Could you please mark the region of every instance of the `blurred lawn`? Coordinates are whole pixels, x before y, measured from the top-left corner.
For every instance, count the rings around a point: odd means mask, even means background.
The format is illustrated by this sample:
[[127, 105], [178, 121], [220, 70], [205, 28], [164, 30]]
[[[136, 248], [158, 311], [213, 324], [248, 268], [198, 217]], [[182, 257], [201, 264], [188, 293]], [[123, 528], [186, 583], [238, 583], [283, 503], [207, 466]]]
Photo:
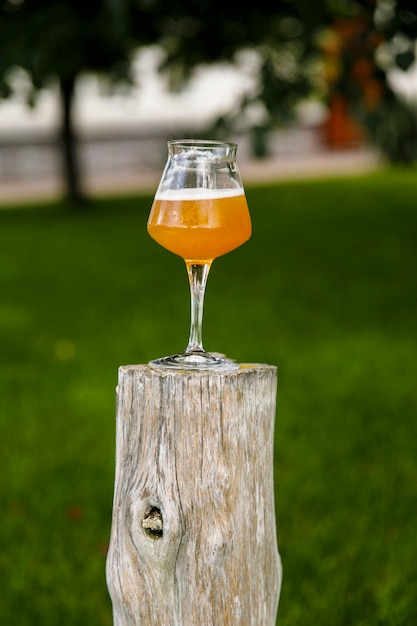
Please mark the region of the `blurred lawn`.
[[[285, 571], [278, 620], [279, 626], [409, 626], [417, 623], [417, 173], [388, 171], [381, 174], [352, 179], [290, 183], [247, 189], [255, 231], [249, 244], [215, 262], [208, 282], [204, 328], [205, 348], [224, 352], [240, 361], [277, 363], [279, 374], [276, 438], [276, 499], [279, 541]], [[118, 365], [143, 362], [184, 348], [188, 337], [189, 309], [188, 285], [183, 261], [154, 244], [145, 231], [150, 197], [95, 201], [88, 213], [64, 211], [62, 206], [43, 206], [0, 211], [0, 410], [1, 480], [0, 623], [10, 626], [110, 626], [113, 620], [104, 575], [106, 546], [109, 538], [114, 474], [115, 389]]]

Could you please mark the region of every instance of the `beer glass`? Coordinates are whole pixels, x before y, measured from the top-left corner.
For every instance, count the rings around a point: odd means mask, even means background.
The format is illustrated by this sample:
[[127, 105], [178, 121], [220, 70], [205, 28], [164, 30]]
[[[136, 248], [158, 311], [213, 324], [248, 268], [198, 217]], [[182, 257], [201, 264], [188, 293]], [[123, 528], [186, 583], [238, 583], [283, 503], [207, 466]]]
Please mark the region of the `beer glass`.
[[162, 246], [184, 259], [188, 273], [191, 297], [191, 314], [189, 340], [186, 349], [178, 354], [157, 359], [150, 362], [153, 367], [192, 370], [208, 370], [227, 371], [240, 368], [235, 362], [217, 354], [210, 354], [203, 349], [202, 334], [203, 308], [207, 278], [214, 259], [229, 252], [246, 242], [251, 236], [251, 221], [243, 185], [236, 161], [237, 144], [232, 143], [188, 139], [168, 141], [168, 159], [153, 201], [147, 225], [149, 235]]

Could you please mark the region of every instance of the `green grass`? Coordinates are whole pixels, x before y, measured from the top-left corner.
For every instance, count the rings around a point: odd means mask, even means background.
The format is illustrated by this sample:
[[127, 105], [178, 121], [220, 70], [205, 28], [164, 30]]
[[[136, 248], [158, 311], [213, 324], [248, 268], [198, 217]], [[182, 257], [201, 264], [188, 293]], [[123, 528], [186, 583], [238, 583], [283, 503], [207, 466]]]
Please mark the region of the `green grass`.
[[[250, 243], [214, 262], [207, 289], [204, 330], [205, 346], [245, 361], [279, 365], [275, 470], [278, 534], [284, 572], [278, 622], [279, 626], [410, 626], [417, 623], [417, 173], [388, 171], [379, 174], [352, 179], [288, 183], [247, 189], [254, 229]], [[115, 390], [118, 365], [141, 362], [185, 348], [189, 320], [188, 287], [183, 261], [157, 246], [145, 233], [150, 197], [96, 200], [88, 212], [70, 212], [58, 204], [0, 211], [0, 416], [1, 474], [0, 623], [10, 626], [111, 626], [111, 607], [104, 579], [105, 555], [110, 529], [114, 471]]]

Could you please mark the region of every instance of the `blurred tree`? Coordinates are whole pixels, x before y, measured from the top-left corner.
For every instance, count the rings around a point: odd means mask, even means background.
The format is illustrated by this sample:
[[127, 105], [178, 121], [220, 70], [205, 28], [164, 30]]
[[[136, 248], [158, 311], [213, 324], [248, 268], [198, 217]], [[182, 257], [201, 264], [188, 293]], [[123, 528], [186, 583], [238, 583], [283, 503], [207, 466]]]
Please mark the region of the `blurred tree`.
[[329, 93], [342, 92], [370, 126], [382, 127], [383, 106], [392, 96], [386, 77], [390, 65], [406, 70], [413, 63], [417, 33], [417, 18], [414, 0], [317, 0], [313, 3], [309, 0], [261, 0], [245, 6], [213, 0], [67, 0], [3, 0], [0, 9], [0, 97], [8, 97], [12, 91], [11, 69], [22, 67], [30, 77], [32, 88], [29, 99], [34, 104], [37, 91], [54, 80], [58, 81], [62, 107], [61, 141], [68, 198], [77, 200], [84, 197], [77, 158], [72, 111], [76, 81], [83, 72], [103, 73], [114, 80], [129, 80], [132, 55], [141, 47], [157, 43], [165, 52], [161, 70], [167, 72], [174, 88], [186, 80], [196, 66], [222, 60], [237, 61], [239, 53], [250, 51], [257, 79], [252, 89], [243, 96], [238, 108], [221, 121], [224, 126], [242, 119], [242, 110], [251, 111], [258, 151], [261, 155], [265, 128], [291, 118], [297, 102], [317, 89], [320, 63], [320, 33], [333, 26], [339, 40], [341, 69], [329, 84]]
[[[72, 110], [76, 80], [84, 71], [103, 72], [115, 79], [129, 78], [129, 54], [132, 47], [126, 26], [125, 3], [109, 0], [4, 0], [0, 9], [0, 96], [8, 97], [12, 90], [12, 69], [22, 67], [29, 75], [33, 87], [29, 95], [30, 104], [35, 104], [37, 90], [58, 79], [62, 113], [60, 140], [62, 148], [64, 174], [67, 185], [67, 196], [73, 200], [81, 200], [83, 196], [76, 149]], [[155, 35], [149, 24], [149, 31], [143, 33], [143, 44], [152, 42]]]
[[390, 76], [394, 70], [398, 72], [407, 72], [415, 62], [417, 35], [417, 3], [412, 0], [356, 0], [357, 10], [349, 19], [336, 19], [323, 42], [325, 57], [330, 68], [328, 99], [331, 108], [335, 109], [341, 103], [361, 125], [371, 139], [392, 163], [413, 163], [417, 158], [417, 116], [416, 103], [407, 100], [393, 88]]
[[[257, 82], [251, 90], [245, 93], [236, 109], [219, 121], [220, 130], [242, 120], [242, 112], [252, 113], [255, 151], [261, 156], [266, 152], [267, 129], [292, 119], [299, 100], [312, 94], [326, 99], [333, 113], [344, 116], [344, 138], [355, 144], [367, 135], [391, 161], [407, 163], [417, 159], [417, 118], [415, 104], [405, 101], [392, 87], [390, 76], [393, 70], [407, 72], [415, 61], [417, 34], [417, 5], [415, 0], [316, 0], [283, 0], [271, 4], [264, 0], [258, 0], [255, 6], [240, 8], [213, 0], [198, 2], [187, 0], [167, 14], [163, 22], [165, 31], [160, 43], [167, 44], [166, 66], [178, 80], [185, 78], [198, 63], [221, 59], [236, 60], [239, 49], [256, 51], [257, 67]], [[333, 76], [326, 79], [326, 60], [329, 56], [323, 41], [330, 32], [333, 49]]]
[[271, 4], [269, 0], [259, 0], [255, 5], [237, 6], [215, 0], [185, 0], [178, 2], [162, 0], [44, 0], [3, 0], [0, 9], [0, 96], [8, 97], [12, 91], [11, 69], [18, 67], [23, 68], [29, 76], [32, 84], [29, 100], [34, 105], [37, 91], [54, 80], [58, 80], [62, 109], [62, 121], [60, 139], [63, 151], [63, 164], [68, 197], [76, 201], [84, 197], [78, 164], [72, 112], [76, 80], [84, 71], [103, 73], [115, 80], [129, 80], [131, 55], [142, 46], [158, 44], [166, 51], [162, 70], [168, 73], [173, 87], [180, 85], [198, 64], [233, 59], [236, 51], [256, 46], [259, 54], [259, 74], [262, 78], [258, 92], [248, 96], [242, 105], [247, 106], [256, 101], [263, 103], [268, 116], [289, 115], [297, 99], [309, 91], [310, 83], [308, 59], [313, 57], [315, 29], [330, 17], [326, 0], [316, 0], [313, 8], [308, 0], [280, 0]]
[[296, 104], [317, 89], [317, 67], [319, 56], [317, 32], [333, 22], [335, 12], [341, 15], [348, 15], [343, 3], [336, 9], [326, 0], [318, 0], [313, 4], [308, 0], [259, 0], [255, 3], [243, 5], [222, 2], [218, 0], [186, 0], [167, 11], [161, 23], [161, 35], [160, 42], [166, 52], [166, 58], [161, 70], [167, 70], [174, 84], [182, 84], [197, 65], [222, 60], [233, 62], [242, 69], [248, 66], [252, 67], [253, 85], [230, 112], [220, 119], [213, 131], [221, 133], [239, 124], [252, 125], [255, 152], [261, 157], [266, 151], [265, 143], [268, 129], [275, 125], [283, 124], [294, 118]]

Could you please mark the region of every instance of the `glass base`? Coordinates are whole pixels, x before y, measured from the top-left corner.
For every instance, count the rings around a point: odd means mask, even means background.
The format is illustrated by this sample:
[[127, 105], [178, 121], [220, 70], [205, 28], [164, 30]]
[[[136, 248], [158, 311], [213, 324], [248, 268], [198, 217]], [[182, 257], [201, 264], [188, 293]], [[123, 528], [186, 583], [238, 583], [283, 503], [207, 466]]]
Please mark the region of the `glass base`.
[[165, 369], [189, 370], [200, 371], [206, 370], [219, 371], [235, 371], [240, 369], [239, 364], [224, 357], [224, 355], [211, 354], [204, 351], [197, 351], [195, 352], [185, 352], [175, 355], [160, 358], [149, 362], [149, 365], [156, 368]]

